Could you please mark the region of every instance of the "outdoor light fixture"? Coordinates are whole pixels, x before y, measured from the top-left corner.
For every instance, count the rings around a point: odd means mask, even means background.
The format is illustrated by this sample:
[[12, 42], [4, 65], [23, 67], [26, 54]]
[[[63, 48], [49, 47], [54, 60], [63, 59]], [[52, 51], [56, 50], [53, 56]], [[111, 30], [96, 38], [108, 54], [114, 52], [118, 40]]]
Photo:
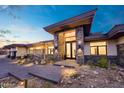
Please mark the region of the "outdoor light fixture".
[[56, 42], [55, 45], [55, 49], [59, 48], [58, 47]]
[[23, 80], [25, 81], [21, 81], [20, 84], [22, 86], [25, 88], [27, 88], [27, 80]]
[[21, 80], [20, 85], [24, 85], [24, 81], [22, 81]]
[[79, 39], [78, 44], [78, 48], [81, 48], [81, 41]]
[[78, 44], [79, 45], [81, 45], [81, 41], [79, 39]]

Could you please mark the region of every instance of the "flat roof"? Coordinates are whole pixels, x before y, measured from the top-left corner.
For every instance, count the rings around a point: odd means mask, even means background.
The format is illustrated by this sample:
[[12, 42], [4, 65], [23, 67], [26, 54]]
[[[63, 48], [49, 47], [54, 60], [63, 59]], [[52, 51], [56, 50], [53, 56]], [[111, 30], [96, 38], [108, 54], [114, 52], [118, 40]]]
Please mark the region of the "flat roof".
[[53, 34], [56, 32], [61, 31], [67, 29], [75, 28], [76, 27], [80, 26], [84, 24], [92, 24], [93, 19], [95, 14], [96, 14], [96, 10], [98, 9], [94, 9], [94, 10], [86, 12], [74, 17], [61, 21], [51, 25], [44, 27], [45, 30], [50, 33]]

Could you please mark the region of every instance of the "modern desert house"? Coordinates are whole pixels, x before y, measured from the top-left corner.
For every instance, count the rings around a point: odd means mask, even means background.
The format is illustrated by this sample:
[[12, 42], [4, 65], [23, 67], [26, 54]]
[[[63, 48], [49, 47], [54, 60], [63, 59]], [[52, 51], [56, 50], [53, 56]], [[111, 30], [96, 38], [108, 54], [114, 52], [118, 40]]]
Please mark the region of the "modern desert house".
[[75, 59], [77, 63], [84, 63], [88, 61], [89, 60], [93, 60], [91, 61], [95, 62], [100, 58], [104, 56], [107, 57], [110, 62], [117, 62], [124, 63], [124, 24], [115, 25], [109, 32], [105, 34], [99, 33], [93, 33], [92, 34], [91, 29], [94, 19], [95, 15], [97, 11], [97, 9], [90, 11], [79, 15], [65, 20], [48, 26], [43, 28], [49, 33], [54, 35], [54, 46], [55, 52], [56, 57], [61, 56], [62, 59]]
[[[113, 27], [112, 28], [109, 32], [105, 34], [99, 33], [92, 33], [91, 30], [92, 25], [94, 20], [95, 14], [96, 16], [97, 9], [94, 10], [90, 11], [71, 18], [65, 20], [48, 26], [43, 28], [47, 31], [47, 32], [54, 35], [54, 42], [53, 40], [49, 41], [43, 41], [39, 43], [32, 44], [32, 46], [28, 47], [28, 53], [34, 53], [32, 54], [39, 53], [54, 54], [56, 59], [61, 60], [72, 59], [77, 60], [74, 62], [81, 63], [85, 63], [90, 60], [94, 62], [96, 62], [102, 57], [107, 57], [110, 62], [117, 63], [122, 63], [120, 64], [124, 66], [124, 24], [118, 24]], [[104, 23], [103, 24], [104, 26]], [[101, 30], [102, 32], [102, 29]]]
[[5, 48], [8, 52], [8, 57], [12, 58], [13, 59], [19, 57], [23, 57], [29, 55], [27, 54], [40, 55], [45, 54], [45, 55], [49, 54], [53, 54], [53, 50], [54, 46], [53, 47], [54, 43], [53, 45], [53, 40], [48, 40], [50, 41], [43, 41], [35, 43], [27, 44], [12, 44], [4, 46], [4, 50]]
[[28, 46], [30, 45], [24, 44], [12, 44], [4, 46], [4, 50], [5, 48], [7, 52], [7, 55], [8, 57], [13, 59], [17, 57], [21, 57], [27, 55], [28, 53]]

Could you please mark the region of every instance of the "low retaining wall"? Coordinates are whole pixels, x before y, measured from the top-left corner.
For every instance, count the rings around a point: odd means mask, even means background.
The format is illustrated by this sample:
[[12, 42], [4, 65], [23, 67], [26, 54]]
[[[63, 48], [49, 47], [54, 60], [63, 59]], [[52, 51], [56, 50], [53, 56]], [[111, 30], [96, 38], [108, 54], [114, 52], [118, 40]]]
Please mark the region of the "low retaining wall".
[[101, 57], [103, 57], [107, 58], [110, 63], [115, 63], [115, 65], [118, 61], [118, 60], [117, 56], [95, 56], [89, 55], [85, 55], [84, 58], [85, 61], [83, 62], [87, 63], [89, 61], [93, 61], [91, 62], [97, 63], [98, 61], [98, 59], [99, 61]]

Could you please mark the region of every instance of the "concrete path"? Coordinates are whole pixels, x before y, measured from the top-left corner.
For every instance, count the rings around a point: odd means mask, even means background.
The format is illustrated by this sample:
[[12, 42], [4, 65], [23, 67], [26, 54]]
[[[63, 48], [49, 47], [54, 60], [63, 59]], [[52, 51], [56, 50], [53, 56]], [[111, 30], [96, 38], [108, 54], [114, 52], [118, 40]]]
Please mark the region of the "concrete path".
[[49, 65], [45, 66], [46, 65], [42, 66], [44, 65], [34, 65], [36, 66], [32, 66], [29, 71], [30, 74], [34, 76], [38, 76], [37, 77], [45, 79], [56, 83], [59, 83], [61, 79], [62, 76], [61, 69], [62, 71], [61, 67]]
[[5, 76], [11, 75], [15, 77], [20, 80], [26, 80], [32, 77], [33, 74], [33, 76], [37, 76], [37, 77], [52, 81], [58, 83], [61, 79], [62, 75], [61, 74], [61, 67], [56, 66], [52, 66], [51, 64], [51, 66], [41, 65], [34, 65], [30, 67], [26, 67], [17, 65], [12, 63], [12, 61], [6, 58], [1, 58], [0, 56], [0, 78], [7, 77]]
[[76, 60], [61, 60], [63, 61], [59, 61], [54, 64], [54, 65], [58, 66], [62, 66], [67, 67], [74, 68], [78, 66], [79, 66], [76, 62]]

